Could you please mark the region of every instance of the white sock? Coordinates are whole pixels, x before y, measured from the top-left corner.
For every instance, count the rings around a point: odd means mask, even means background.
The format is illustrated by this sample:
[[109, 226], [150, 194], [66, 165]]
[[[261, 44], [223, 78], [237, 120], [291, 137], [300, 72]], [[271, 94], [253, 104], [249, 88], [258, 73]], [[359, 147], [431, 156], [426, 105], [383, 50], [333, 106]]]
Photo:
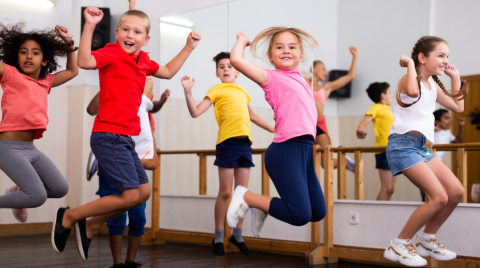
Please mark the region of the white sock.
[[432, 238], [436, 238], [436, 235], [434, 234], [428, 234], [423, 232], [420, 234], [420, 238], [422, 241], [426, 241]]
[[408, 241], [408, 239], [401, 239], [395, 238], [393, 242], [395, 244], [393, 245], [406, 244]]

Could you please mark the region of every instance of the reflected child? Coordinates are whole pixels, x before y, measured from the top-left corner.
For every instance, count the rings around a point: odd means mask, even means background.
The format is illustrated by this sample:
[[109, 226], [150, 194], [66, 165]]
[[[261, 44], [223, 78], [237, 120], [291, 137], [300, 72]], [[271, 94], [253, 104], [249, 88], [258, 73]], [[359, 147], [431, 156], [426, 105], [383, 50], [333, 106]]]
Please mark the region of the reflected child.
[[[367, 89], [367, 93], [369, 97], [374, 103], [366, 113], [364, 118], [359, 125], [356, 134], [359, 139], [364, 139], [367, 134], [364, 129], [369, 123], [373, 120], [376, 137], [375, 146], [386, 146], [388, 142], [389, 131], [393, 122], [393, 114], [390, 107], [392, 99], [392, 96], [390, 92], [389, 84], [385, 82], [384, 83], [376, 82], [369, 85]], [[375, 154], [376, 164], [376, 169], [378, 169], [381, 183], [381, 188], [376, 200], [391, 200], [395, 187], [396, 178], [392, 176], [385, 152]]]

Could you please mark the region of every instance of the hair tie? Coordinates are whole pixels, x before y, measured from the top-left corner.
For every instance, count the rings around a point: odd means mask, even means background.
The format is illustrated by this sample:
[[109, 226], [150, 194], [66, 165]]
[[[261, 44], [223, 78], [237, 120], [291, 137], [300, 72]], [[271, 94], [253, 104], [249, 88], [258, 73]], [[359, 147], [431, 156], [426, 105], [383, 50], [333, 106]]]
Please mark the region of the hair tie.
[[463, 83], [466, 83], [466, 80], [463, 80]]

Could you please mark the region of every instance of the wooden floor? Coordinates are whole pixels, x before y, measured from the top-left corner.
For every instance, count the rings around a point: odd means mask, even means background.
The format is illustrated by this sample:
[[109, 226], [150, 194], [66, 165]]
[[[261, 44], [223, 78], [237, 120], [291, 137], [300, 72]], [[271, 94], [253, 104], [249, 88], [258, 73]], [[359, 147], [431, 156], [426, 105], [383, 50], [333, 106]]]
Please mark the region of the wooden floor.
[[[142, 246], [137, 255], [137, 260], [145, 264], [143, 268], [159, 267], [166, 268], [182, 268], [193, 267], [197, 268], [208, 267], [240, 267], [259, 268], [271, 267], [280, 268], [295, 267], [336, 268], [358, 268], [381, 267], [377, 266], [348, 263], [325, 265], [309, 266], [304, 264], [304, 258], [258, 252], [253, 252], [250, 257], [245, 256], [238, 252], [230, 253], [223, 257], [218, 257], [213, 254], [210, 247], [204, 246], [170, 243], [161, 245], [149, 246]], [[56, 267], [60, 268], [89, 267], [97, 267], [108, 268], [113, 264], [109, 247], [108, 236], [104, 235], [95, 236], [89, 251], [89, 258], [87, 262], [82, 262], [77, 251], [74, 236], [70, 237], [65, 250], [62, 254], [56, 254], [52, 249], [49, 235], [30, 235], [32, 236], [0, 237], [0, 267], [16, 268], [35, 267]], [[124, 243], [123, 254], [125, 254], [127, 241], [125, 238]]]

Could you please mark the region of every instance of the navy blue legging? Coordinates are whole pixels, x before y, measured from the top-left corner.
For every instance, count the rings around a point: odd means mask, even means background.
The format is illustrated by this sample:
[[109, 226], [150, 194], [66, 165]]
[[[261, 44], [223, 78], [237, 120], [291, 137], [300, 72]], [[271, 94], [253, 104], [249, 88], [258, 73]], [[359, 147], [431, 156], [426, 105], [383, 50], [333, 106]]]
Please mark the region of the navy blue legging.
[[273, 143], [268, 147], [265, 157], [265, 167], [277, 190], [281, 198], [273, 198], [270, 203], [269, 214], [273, 217], [277, 219], [296, 226], [302, 226], [310, 222], [316, 222], [322, 220], [326, 214], [326, 206], [322, 190], [314, 169], [313, 156], [313, 147], [314, 139], [310, 136], [300, 136], [281, 143]]

